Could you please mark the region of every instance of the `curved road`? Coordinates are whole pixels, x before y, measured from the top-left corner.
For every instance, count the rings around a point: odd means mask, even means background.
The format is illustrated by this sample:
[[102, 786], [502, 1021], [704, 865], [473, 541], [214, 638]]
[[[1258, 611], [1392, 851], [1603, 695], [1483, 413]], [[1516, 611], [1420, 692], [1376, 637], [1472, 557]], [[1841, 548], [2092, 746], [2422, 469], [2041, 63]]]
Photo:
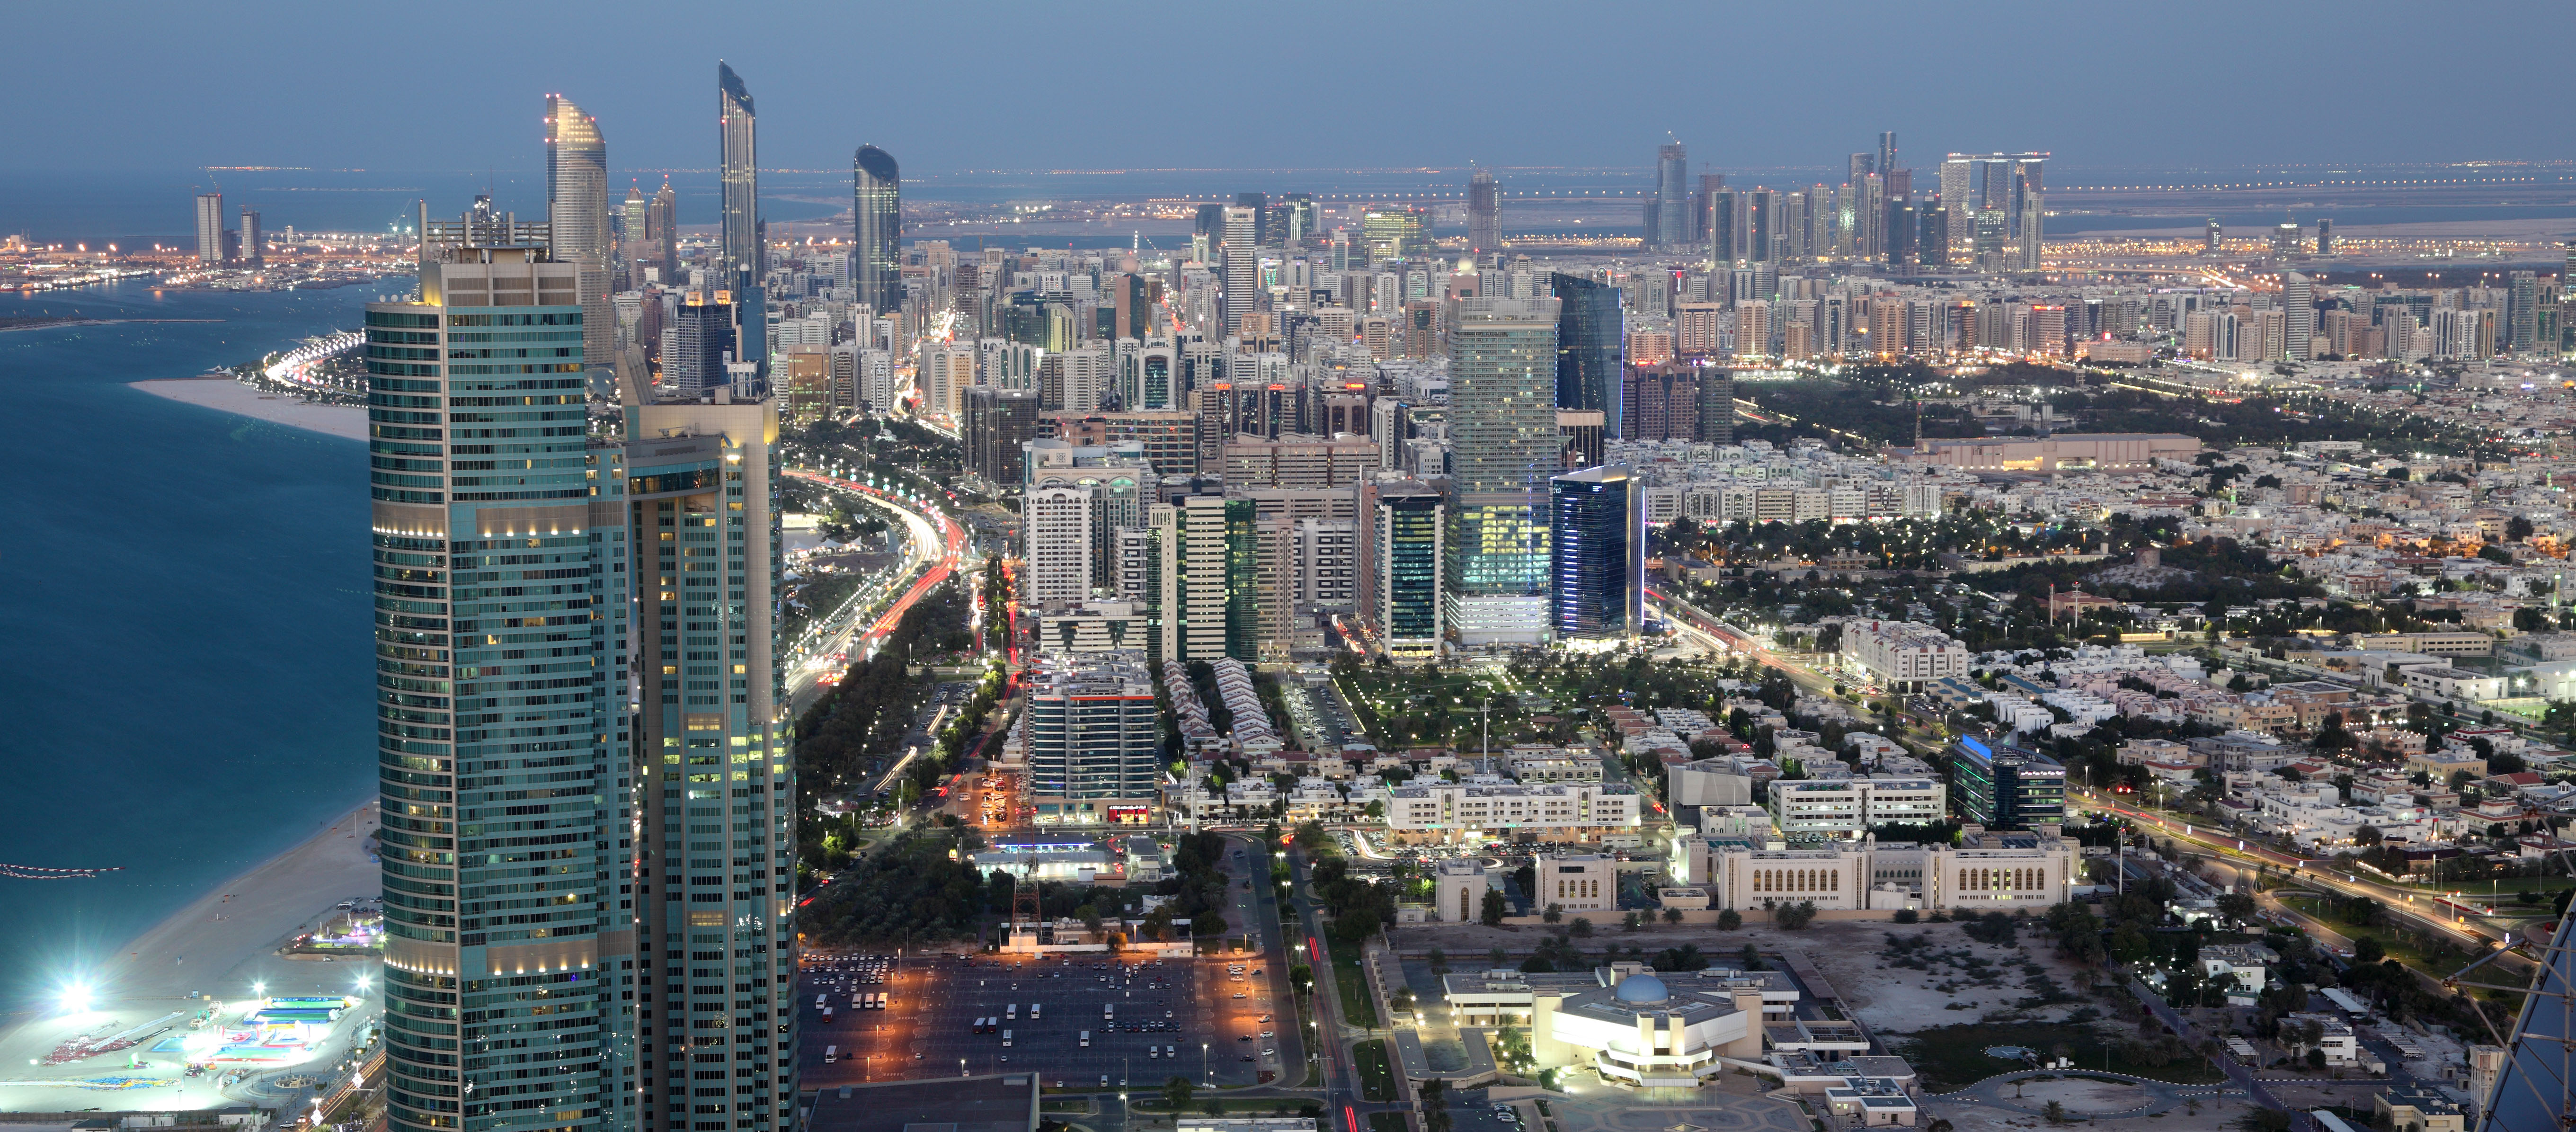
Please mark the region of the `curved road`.
[[[831, 645], [816, 651], [837, 651], [854, 644], [860, 656], [868, 655], [899, 623], [903, 615], [931, 589], [965, 567], [967, 540], [964, 528], [945, 513], [934, 509], [923, 511], [899, 497], [861, 482], [846, 480], [815, 471], [790, 468], [784, 474], [864, 497], [870, 502], [895, 512], [907, 525], [911, 546], [937, 549], [919, 558], [927, 563], [920, 576], [863, 631], [856, 625], [845, 627]], [[804, 699], [813, 687], [814, 671], [800, 669], [790, 680], [791, 701]]]

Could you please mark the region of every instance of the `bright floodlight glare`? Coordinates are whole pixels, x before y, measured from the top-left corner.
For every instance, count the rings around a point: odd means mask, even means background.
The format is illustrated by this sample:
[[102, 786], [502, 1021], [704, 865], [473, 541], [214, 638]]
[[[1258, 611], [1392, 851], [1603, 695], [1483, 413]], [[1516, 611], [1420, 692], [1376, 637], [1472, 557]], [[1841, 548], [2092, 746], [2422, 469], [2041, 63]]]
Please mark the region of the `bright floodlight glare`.
[[65, 988], [60, 995], [60, 1004], [65, 1013], [82, 1013], [88, 1011], [91, 1000], [91, 989], [84, 984], [74, 984]]

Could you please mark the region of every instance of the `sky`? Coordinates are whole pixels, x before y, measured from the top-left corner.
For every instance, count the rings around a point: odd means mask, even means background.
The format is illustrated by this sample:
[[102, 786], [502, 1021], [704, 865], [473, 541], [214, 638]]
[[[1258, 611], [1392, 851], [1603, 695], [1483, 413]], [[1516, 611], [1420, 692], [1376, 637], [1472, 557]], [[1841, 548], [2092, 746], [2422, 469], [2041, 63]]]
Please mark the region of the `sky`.
[[879, 144], [912, 169], [1331, 168], [1648, 165], [1666, 135], [1689, 144], [1694, 167], [1834, 166], [1892, 128], [1915, 169], [1943, 150], [2049, 150], [2063, 168], [2566, 159], [2563, 51], [2576, 37], [2576, 3], [2033, 3], [1635, 3], [1606, 0], [1219, 4], [1063, 3], [557, 3], [119, 2], [14, 5], [11, 70], [21, 109], [0, 119], [0, 149], [18, 172], [102, 173], [212, 166], [470, 170], [539, 168], [542, 95], [560, 91], [600, 119], [616, 169], [708, 168], [715, 160], [714, 66], [721, 56], [742, 73], [759, 106], [763, 167], [846, 170], [857, 144]]

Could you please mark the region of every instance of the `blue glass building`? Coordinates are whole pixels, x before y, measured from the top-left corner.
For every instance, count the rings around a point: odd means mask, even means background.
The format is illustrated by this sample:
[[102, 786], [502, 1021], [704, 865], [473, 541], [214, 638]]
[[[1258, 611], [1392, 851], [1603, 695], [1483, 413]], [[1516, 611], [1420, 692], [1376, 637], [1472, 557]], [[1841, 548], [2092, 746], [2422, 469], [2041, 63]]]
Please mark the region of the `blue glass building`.
[[1551, 505], [1549, 602], [1551, 631], [1559, 640], [1632, 637], [1640, 630], [1644, 547], [1643, 485], [1624, 464], [1576, 471], [1551, 478]]
[[1551, 288], [1559, 302], [1555, 391], [1556, 409], [1604, 412], [1604, 435], [1624, 438], [1622, 383], [1625, 339], [1623, 299], [1618, 289], [1585, 276], [1556, 273], [1551, 276]]
[[2065, 767], [2041, 753], [2009, 746], [1998, 748], [1976, 738], [1962, 738], [1952, 745], [1952, 796], [1964, 820], [1996, 830], [2019, 830], [2045, 824], [2062, 824], [2065, 816]]

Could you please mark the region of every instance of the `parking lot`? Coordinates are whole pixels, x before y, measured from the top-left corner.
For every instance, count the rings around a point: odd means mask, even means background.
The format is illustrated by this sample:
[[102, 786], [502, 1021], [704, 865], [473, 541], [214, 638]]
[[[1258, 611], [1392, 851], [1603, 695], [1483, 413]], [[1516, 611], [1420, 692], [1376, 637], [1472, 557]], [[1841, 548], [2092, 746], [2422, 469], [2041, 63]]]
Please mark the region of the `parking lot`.
[[[1271, 997], [1271, 959], [1213, 956], [1184, 959], [1126, 959], [1095, 953], [1064, 958], [931, 956], [884, 961], [853, 957], [808, 955], [797, 1001], [804, 1029], [799, 1063], [804, 1088], [1034, 1069], [1048, 1087], [1155, 1087], [1176, 1074], [1221, 1087], [1270, 1081], [1279, 1070], [1281, 1018]], [[853, 1009], [852, 994], [886, 993], [886, 1009]], [[835, 1016], [827, 1023], [813, 1003], [817, 994], [827, 995]], [[976, 1033], [977, 1018], [996, 1018], [989, 1032]]]

